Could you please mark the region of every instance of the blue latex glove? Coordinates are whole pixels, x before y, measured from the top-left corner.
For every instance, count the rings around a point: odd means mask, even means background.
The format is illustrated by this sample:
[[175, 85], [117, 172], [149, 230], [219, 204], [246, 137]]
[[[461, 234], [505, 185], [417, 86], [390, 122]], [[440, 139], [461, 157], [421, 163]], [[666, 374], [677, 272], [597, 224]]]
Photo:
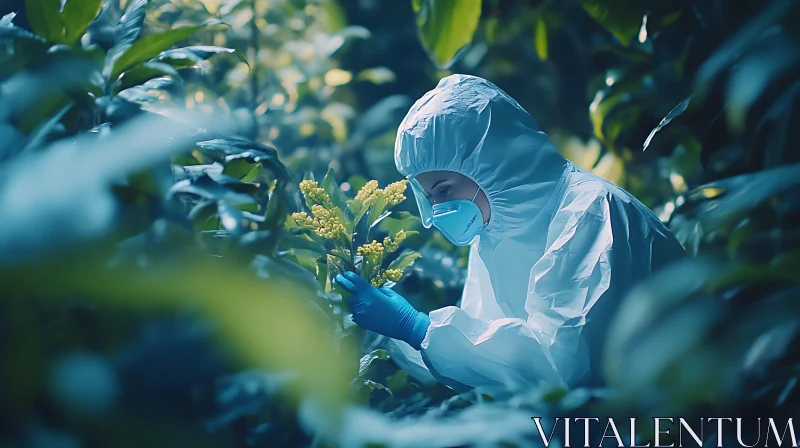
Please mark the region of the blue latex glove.
[[334, 280], [352, 296], [347, 299], [353, 313], [353, 321], [368, 330], [396, 339], [405, 341], [418, 351], [430, 324], [430, 318], [424, 313], [418, 312], [405, 298], [388, 288], [377, 288], [353, 272], [347, 272], [337, 275]]

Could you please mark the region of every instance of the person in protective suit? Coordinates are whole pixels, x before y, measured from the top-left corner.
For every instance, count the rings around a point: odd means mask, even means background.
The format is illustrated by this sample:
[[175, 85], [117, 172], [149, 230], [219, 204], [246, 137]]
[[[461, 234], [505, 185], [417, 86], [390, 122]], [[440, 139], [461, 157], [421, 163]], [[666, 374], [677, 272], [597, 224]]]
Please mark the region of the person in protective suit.
[[544, 383], [563, 386], [601, 385], [601, 361], [604, 338], [619, 301], [631, 286], [685, 253], [679, 242], [648, 208], [621, 188], [572, 164], [561, 156], [534, 120], [519, 104], [491, 82], [469, 75], [452, 75], [443, 79], [412, 106], [398, 129], [395, 150], [395, 165], [412, 187], [424, 227], [435, 226], [452, 244], [470, 246], [467, 276], [460, 305], [444, 307], [427, 314], [416, 311], [402, 296], [387, 288], [375, 288], [352, 272], [337, 276], [336, 281], [353, 295], [349, 299], [355, 324], [393, 339], [389, 350], [400, 366], [422, 381], [438, 380], [459, 391], [480, 386], [485, 390], [526, 388]]

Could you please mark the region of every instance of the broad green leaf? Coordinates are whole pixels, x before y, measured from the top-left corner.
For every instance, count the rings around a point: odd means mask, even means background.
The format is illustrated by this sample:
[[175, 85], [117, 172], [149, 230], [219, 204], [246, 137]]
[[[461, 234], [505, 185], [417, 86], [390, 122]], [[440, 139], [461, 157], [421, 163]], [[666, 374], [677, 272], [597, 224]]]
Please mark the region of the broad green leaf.
[[406, 387], [409, 383], [408, 378], [408, 374], [402, 370], [398, 370], [396, 373], [386, 378], [386, 386], [393, 394], [401, 390]]
[[208, 175], [204, 174], [194, 179], [185, 179], [174, 184], [170, 191], [168, 196], [179, 195], [189, 195], [198, 197], [206, 200], [219, 201], [223, 201], [241, 208], [246, 207], [250, 209], [256, 204], [254, 198], [248, 194], [237, 192], [213, 180]]
[[335, 207], [335, 213], [350, 234], [354, 231], [354, 223], [349, 214], [348, 200], [346, 196], [341, 190], [336, 181], [334, 170], [330, 167], [320, 187], [327, 193]]
[[117, 77], [123, 72], [133, 67], [138, 64], [149, 60], [159, 55], [162, 51], [166, 50], [172, 45], [189, 37], [197, 31], [207, 26], [219, 22], [208, 22], [210, 23], [200, 25], [178, 28], [161, 33], [146, 36], [133, 43], [114, 63], [111, 75], [112, 79]]
[[250, 171], [240, 178], [241, 181], [249, 183], [254, 181], [261, 176], [262, 172], [262, 165], [255, 165], [251, 167]]
[[449, 67], [456, 61], [458, 52], [471, 43], [475, 31], [479, 23], [481, 12], [481, 0], [412, 0], [412, 6], [416, 16], [416, 22], [422, 44], [430, 57], [439, 68], [445, 69]]
[[366, 374], [368, 374], [370, 368], [373, 362], [377, 360], [386, 360], [390, 359], [389, 353], [383, 349], [377, 349], [365, 355], [360, 359], [359, 366], [359, 378], [363, 379]]
[[177, 71], [169, 65], [157, 62], [147, 62], [123, 73], [117, 82], [117, 86], [115, 90], [118, 92], [126, 89], [140, 85], [155, 78], [161, 77], [167, 75], [175, 78], [179, 78]]
[[264, 274], [254, 275], [250, 263], [227, 258], [199, 257], [194, 253], [173, 253], [168, 257], [151, 259], [146, 268], [109, 269], [106, 254], [111, 249], [105, 247], [88, 250], [84, 247], [82, 251], [64, 258], [33, 266], [14, 265], [0, 270], [0, 281], [4, 286], [3, 297], [7, 303], [15, 297], [37, 297], [61, 306], [65, 305], [64, 298], [81, 297], [98, 306], [115, 308], [124, 313], [149, 313], [181, 308], [192, 302], [217, 325], [234, 357], [253, 367], [270, 371], [290, 371], [298, 376], [289, 388], [281, 391], [298, 400], [310, 395], [315, 397], [326, 412], [337, 414], [350, 400], [351, 394], [346, 386], [356, 374], [356, 367], [348, 365], [347, 359], [357, 354], [347, 345], [335, 345], [331, 339], [329, 323], [306, 305], [313, 297], [314, 282], [306, 288], [298, 288], [298, 281], [285, 274], [291, 266], [283, 266], [267, 257], [260, 257]]
[[751, 53], [737, 62], [736, 69], [732, 71], [727, 88], [727, 101], [725, 107], [726, 115], [731, 128], [738, 133], [743, 133], [747, 127], [747, 120], [753, 105], [762, 98], [766, 91], [774, 86], [774, 81], [790, 73], [794, 73], [800, 65], [800, 51], [794, 38], [790, 38], [783, 34], [776, 34], [760, 40]]
[[380, 222], [381, 219], [389, 215], [384, 213], [386, 206], [386, 201], [385, 196], [381, 195], [374, 200], [374, 202], [370, 208], [368, 216], [369, 216], [368, 222], [369, 228], [371, 228]]
[[64, 34], [64, 25], [62, 21], [60, 0], [26, 0], [25, 3], [27, 17], [33, 31], [38, 35], [52, 42], [61, 43], [65, 43]]
[[418, 218], [409, 212], [407, 211], [395, 211], [397, 212], [393, 212], [393, 219], [400, 220], [410, 220], [408, 219], [418, 220]]
[[543, 17], [540, 16], [537, 21], [536, 27], [535, 40], [535, 46], [538, 56], [540, 60], [545, 61], [548, 59], [548, 32], [546, 24]]
[[740, 218], [763, 202], [797, 188], [800, 183], [800, 165], [796, 164], [752, 174], [742, 175], [707, 184], [688, 193], [689, 198], [693, 200], [698, 197], [711, 198], [700, 217], [703, 230], [708, 231], [715, 229]]
[[0, 19], [0, 39], [21, 37], [34, 39], [43, 41], [42, 37], [34, 34], [22, 28], [18, 27], [13, 24], [13, 21], [17, 14], [12, 12], [7, 14]]
[[[317, 258], [323, 254], [322, 249], [319, 243], [304, 235], [291, 235], [289, 236], [284, 236], [281, 242], [282, 246], [287, 248], [290, 250], [299, 250], [314, 251]], [[292, 218], [287, 217], [287, 221]]]
[[[280, 228], [284, 225], [288, 212], [287, 199], [285, 193], [285, 186], [279, 183], [275, 188], [270, 196], [266, 211], [264, 227], [268, 230], [273, 231], [277, 237]], [[274, 243], [277, 244], [277, 239]]]
[[371, 224], [370, 228], [377, 226], [393, 213], [390, 211], [386, 211], [381, 215]]
[[37, 148], [43, 144], [49, 136], [59, 124], [61, 120], [68, 110], [73, 107], [73, 103], [69, 103], [55, 115], [45, 122], [44, 122], [31, 133], [28, 142], [22, 150], [22, 152]]
[[644, 16], [647, 12], [646, 4], [640, 0], [580, 0], [581, 4], [591, 17], [607, 30], [620, 40], [623, 45], [628, 46], [633, 39], [639, 32]]
[[65, 42], [69, 45], [74, 45], [79, 42], [81, 37], [86, 31], [99, 12], [101, 5], [101, 0], [67, 0], [64, 6], [62, 16], [64, 28]]
[[411, 250], [405, 250], [403, 253], [390, 263], [387, 269], [397, 269], [404, 270], [407, 268], [412, 266], [415, 260], [421, 257], [421, 254], [415, 251]]
[[348, 210], [347, 197], [341, 190], [336, 180], [334, 169], [329, 168], [320, 186], [330, 197], [333, 204], [337, 207], [344, 210]]
[[107, 56], [105, 74], [110, 77], [113, 64], [119, 56], [129, 48], [137, 39], [142, 29], [146, 10], [147, 0], [131, 0], [128, 4], [124, 13], [120, 19], [115, 31], [117, 38], [115, 45], [109, 51]]
[[366, 380], [360, 385], [359, 389], [364, 389], [371, 393], [377, 390], [381, 390], [387, 392], [391, 397], [392, 392], [385, 386], [375, 381], [371, 380]]
[[227, 163], [224, 168], [222, 173], [226, 175], [230, 176], [234, 178], [241, 179], [249, 173], [253, 169], [253, 164], [247, 160], [243, 158], [236, 158]]
[[198, 146], [210, 155], [214, 154], [214, 160], [226, 164], [235, 159], [244, 159], [254, 164], [260, 163], [270, 170], [270, 171], [276, 179], [288, 182], [292, 182], [292, 177], [285, 165], [278, 158], [277, 150], [254, 141], [245, 138], [228, 136], [229, 137], [198, 142]]
[[360, 222], [370, 209], [370, 208], [375, 202], [376, 198], [374, 197], [368, 199], [365, 201], [352, 200], [351, 205], [351, 213], [353, 216], [354, 227], [357, 227]]
[[695, 79], [695, 91], [701, 100], [710, 92], [718, 75], [734, 63], [765, 31], [774, 26], [784, 17], [795, 2], [789, 1], [777, 1], [764, 8], [761, 13], [739, 29], [704, 62], [698, 70]]
[[[237, 53], [235, 49], [215, 46], [190, 46], [169, 50], [162, 52], [155, 60], [168, 64], [177, 69], [182, 69], [192, 67], [198, 63], [208, 59], [217, 54], [226, 53], [228, 54]], [[239, 54], [241, 60], [246, 63], [248, 62]]]

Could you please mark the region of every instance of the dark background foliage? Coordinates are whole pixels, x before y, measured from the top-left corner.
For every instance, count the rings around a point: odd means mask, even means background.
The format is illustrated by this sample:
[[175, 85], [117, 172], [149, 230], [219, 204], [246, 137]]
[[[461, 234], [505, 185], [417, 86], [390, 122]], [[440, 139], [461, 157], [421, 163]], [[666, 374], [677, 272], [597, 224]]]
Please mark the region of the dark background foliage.
[[[799, 8], [797, 1], [647, 0], [422, 0], [402, 1], [350, 0], [11, 0], [0, 5], [0, 332], [0, 445], [14, 446], [532, 446], [540, 440], [530, 416], [555, 415], [791, 417], [797, 413], [800, 222], [798, 149], [800, 77]], [[693, 257], [645, 280], [628, 296], [610, 331], [604, 364], [606, 389], [534, 390], [494, 401], [477, 391], [458, 394], [439, 384], [422, 384], [397, 367], [375, 334], [356, 346], [341, 328], [340, 303], [324, 290], [327, 266], [316, 261], [320, 248], [285, 223], [287, 214], [303, 208], [296, 186], [302, 178], [335, 179], [325, 185], [349, 196], [370, 178], [384, 184], [400, 179], [393, 165], [394, 133], [408, 106], [449, 73], [471, 73], [496, 82], [532, 114], [566, 158], [628, 189], [664, 219]], [[459, 302], [467, 255], [402, 211], [417, 213], [408, 200], [375, 229], [382, 235], [404, 228], [421, 231], [407, 243], [423, 255], [396, 288], [424, 312]]]

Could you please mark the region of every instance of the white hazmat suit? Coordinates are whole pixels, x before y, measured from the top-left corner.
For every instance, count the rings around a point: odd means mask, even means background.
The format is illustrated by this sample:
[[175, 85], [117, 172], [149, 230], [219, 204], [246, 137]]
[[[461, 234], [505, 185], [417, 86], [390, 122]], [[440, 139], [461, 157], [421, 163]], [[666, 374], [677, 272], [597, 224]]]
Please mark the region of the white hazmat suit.
[[[473, 180], [487, 195], [491, 213], [488, 227], [470, 243], [468, 271], [460, 306], [449, 306], [429, 313], [431, 324], [418, 352], [402, 341], [390, 340], [388, 349], [400, 366], [423, 382], [435, 378], [459, 391], [474, 387], [520, 389], [545, 383], [567, 386], [597, 383], [607, 325], [621, 297], [634, 283], [685, 252], [675, 238], [646, 206], [612, 183], [579, 168], [561, 156], [531, 116], [520, 105], [492, 83], [471, 75], [450, 75], [414, 104], [399, 127], [395, 148], [395, 167], [406, 177], [437, 170], [457, 172]], [[416, 195], [423, 219], [430, 214], [430, 203]]]

